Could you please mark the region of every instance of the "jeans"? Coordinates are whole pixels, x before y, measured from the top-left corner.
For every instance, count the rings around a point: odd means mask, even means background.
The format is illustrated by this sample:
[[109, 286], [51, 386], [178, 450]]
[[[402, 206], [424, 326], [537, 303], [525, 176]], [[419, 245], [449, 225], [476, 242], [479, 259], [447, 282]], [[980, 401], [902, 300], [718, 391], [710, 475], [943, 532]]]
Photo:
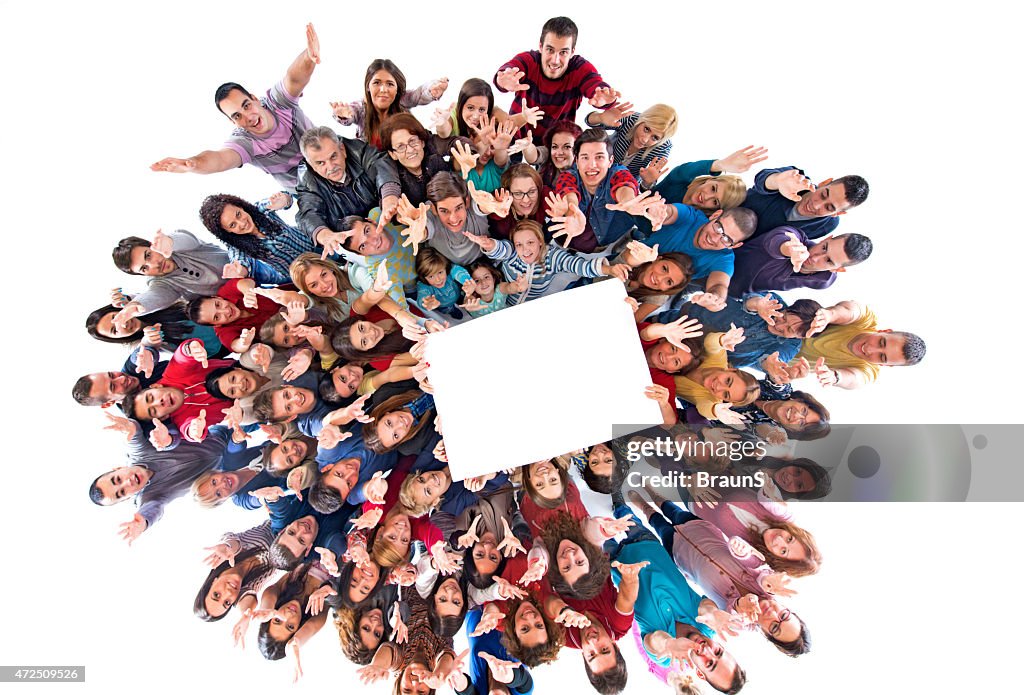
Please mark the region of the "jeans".
[[700, 518], [669, 500], [665, 500], [661, 506], [661, 513], [654, 512], [649, 519], [651, 524], [658, 533], [667, 552], [671, 555], [675, 533], [674, 527]]

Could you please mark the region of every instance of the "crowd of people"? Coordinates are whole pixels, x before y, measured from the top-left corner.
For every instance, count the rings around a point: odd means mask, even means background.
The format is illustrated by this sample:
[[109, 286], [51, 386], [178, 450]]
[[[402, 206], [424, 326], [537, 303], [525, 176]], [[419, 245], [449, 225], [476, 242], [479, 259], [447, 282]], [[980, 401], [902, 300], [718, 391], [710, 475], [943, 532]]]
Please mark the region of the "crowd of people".
[[[578, 28], [568, 17], [553, 17], [542, 27], [538, 48], [516, 55], [486, 80], [473, 78], [424, 125], [410, 109], [438, 103], [450, 86], [443, 76], [412, 88], [393, 61], [376, 58], [366, 69], [363, 99], [330, 103], [336, 125], [315, 125], [299, 105], [320, 59], [319, 39], [309, 24], [304, 49], [262, 98], [234, 81], [215, 90], [216, 108], [236, 126], [222, 148], [152, 163], [155, 172], [212, 174], [250, 164], [273, 176], [279, 190], [259, 202], [217, 192], [198, 204], [203, 233], [180, 230], [119, 240], [111, 253], [118, 271], [147, 279], [133, 292], [120, 287], [85, 322], [92, 338], [133, 348], [121, 370], [86, 374], [72, 388], [79, 404], [104, 407], [109, 427], [127, 438], [127, 463], [97, 476], [88, 494], [101, 507], [133, 500], [137, 511], [119, 530], [129, 545], [161, 519], [168, 502], [187, 495], [204, 508], [230, 502], [253, 512], [252, 528], [226, 534], [208, 550], [210, 570], [198, 588], [192, 612], [207, 623], [232, 615], [236, 645], [255, 629], [259, 652], [270, 661], [290, 656], [299, 677], [302, 646], [330, 621], [343, 653], [366, 683], [393, 678], [395, 693], [529, 693], [547, 663], [578, 650], [588, 680], [600, 694], [623, 692], [628, 679], [623, 650], [638, 650], [654, 675], [677, 692], [739, 692], [747, 676], [725, 645], [741, 632], [757, 633], [790, 658], [810, 651], [809, 627], [783, 601], [795, 593], [795, 580], [818, 572], [822, 557], [812, 534], [795, 522], [785, 502], [828, 495], [829, 472], [809, 459], [775, 456], [789, 441], [826, 437], [831, 416], [822, 402], [793, 386], [805, 378], [841, 390], [868, 386], [886, 366], [916, 365], [926, 346], [916, 334], [883, 330], [875, 312], [851, 299], [827, 307], [807, 297], [787, 302], [781, 291], [826, 289], [874, 251], [870, 237], [837, 231], [840, 217], [867, 200], [868, 182], [855, 174], [818, 182], [793, 166], [760, 170], [749, 188], [740, 176], [768, 158], [766, 148], [749, 146], [725, 156], [668, 167], [679, 115], [666, 103], [636, 108], [576, 50]], [[424, 352], [431, 333], [595, 280], [624, 283], [662, 420], [643, 432], [485, 476], [453, 481]], [[627, 489], [627, 474], [641, 464], [661, 473], [759, 474], [757, 487], [680, 487], [675, 502], [653, 487]], [[662, 437], [688, 445], [685, 456], [631, 456], [638, 442]], [[757, 441], [769, 455], [732, 457], [714, 445]], [[612, 516], [587, 510], [586, 497], [610, 501]], [[469, 649], [456, 654], [455, 637], [464, 631]], [[495, 91], [511, 94], [505, 109], [497, 105]]]

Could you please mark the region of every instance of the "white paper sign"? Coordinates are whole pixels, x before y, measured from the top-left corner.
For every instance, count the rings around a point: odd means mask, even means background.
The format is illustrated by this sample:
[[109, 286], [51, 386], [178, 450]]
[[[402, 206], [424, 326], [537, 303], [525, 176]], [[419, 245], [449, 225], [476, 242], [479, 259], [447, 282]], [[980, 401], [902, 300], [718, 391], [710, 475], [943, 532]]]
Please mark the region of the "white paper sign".
[[445, 446], [453, 479], [460, 480], [553, 457], [609, 440], [613, 425], [637, 424], [636, 429], [663, 421], [657, 403], [643, 395], [651, 381], [630, 306], [622, 282], [607, 280], [542, 298], [481, 317], [429, 337], [426, 354], [437, 409], [442, 421]]

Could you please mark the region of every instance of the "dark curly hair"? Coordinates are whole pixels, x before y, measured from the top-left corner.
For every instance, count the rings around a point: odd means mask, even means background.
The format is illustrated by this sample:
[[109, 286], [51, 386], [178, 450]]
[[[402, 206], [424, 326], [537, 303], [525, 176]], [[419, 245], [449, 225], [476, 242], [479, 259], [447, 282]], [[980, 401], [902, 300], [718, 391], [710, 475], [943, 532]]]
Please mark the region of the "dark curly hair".
[[[526, 597], [521, 599], [512, 599], [507, 605], [505, 628], [502, 637], [502, 644], [511, 656], [520, 661], [528, 667], [532, 668], [555, 660], [564, 644], [565, 634], [563, 626], [547, 616], [543, 608], [543, 602], [538, 596], [528, 591]], [[547, 641], [534, 647], [526, 647], [520, 641], [514, 625], [514, 617], [522, 604], [527, 602], [533, 604], [542, 618], [548, 637]]]
[[249, 214], [257, 228], [264, 235], [271, 238], [285, 232], [285, 225], [260, 210], [254, 205], [237, 196], [226, 194], [215, 194], [207, 197], [200, 206], [199, 215], [204, 225], [211, 234], [227, 245], [253, 258], [264, 259], [268, 258], [268, 253], [259, 240], [251, 235], [240, 235], [228, 232], [221, 226], [220, 219], [226, 205], [234, 205]]
[[[610, 578], [610, 559], [602, 550], [587, 540], [579, 521], [564, 512], [559, 512], [548, 521], [540, 535], [552, 558], [548, 569], [547, 578], [552, 589], [561, 596], [582, 600], [592, 599], [599, 595], [605, 583]], [[559, 545], [564, 539], [573, 542], [581, 548], [588, 559], [590, 567], [590, 571], [571, 586], [561, 575], [556, 557]]]

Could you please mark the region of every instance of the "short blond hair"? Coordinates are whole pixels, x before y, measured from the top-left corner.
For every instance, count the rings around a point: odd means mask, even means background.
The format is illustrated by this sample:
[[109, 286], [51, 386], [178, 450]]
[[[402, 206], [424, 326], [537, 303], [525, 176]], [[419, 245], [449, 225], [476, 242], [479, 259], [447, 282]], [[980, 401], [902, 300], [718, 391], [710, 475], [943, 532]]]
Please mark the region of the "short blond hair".
[[665, 104], [655, 104], [640, 114], [636, 122], [629, 132], [630, 137], [641, 123], [646, 124], [651, 130], [661, 134], [661, 141], [670, 139], [676, 132], [678, 128], [678, 115], [674, 108]]

